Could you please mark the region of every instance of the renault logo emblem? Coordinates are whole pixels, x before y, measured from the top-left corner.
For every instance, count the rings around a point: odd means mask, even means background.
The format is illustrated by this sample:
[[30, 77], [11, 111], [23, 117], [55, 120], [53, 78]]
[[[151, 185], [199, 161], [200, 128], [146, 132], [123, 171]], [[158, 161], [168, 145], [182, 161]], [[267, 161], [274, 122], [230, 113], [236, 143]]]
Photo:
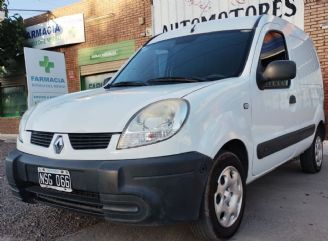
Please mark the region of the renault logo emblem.
[[63, 137], [61, 136], [57, 136], [57, 137], [54, 143], [54, 149], [56, 154], [60, 154], [63, 148], [64, 148], [64, 144]]

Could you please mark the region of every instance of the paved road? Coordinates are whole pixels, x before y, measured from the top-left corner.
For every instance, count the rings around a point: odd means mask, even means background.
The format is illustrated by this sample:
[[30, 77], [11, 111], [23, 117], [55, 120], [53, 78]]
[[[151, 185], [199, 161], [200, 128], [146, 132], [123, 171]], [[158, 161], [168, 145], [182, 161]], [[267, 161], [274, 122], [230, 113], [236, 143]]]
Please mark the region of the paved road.
[[[276, 241], [280, 240], [297, 241], [328, 241], [328, 158], [326, 154], [325, 163], [322, 172], [316, 175], [306, 175], [301, 172], [297, 161], [293, 161], [281, 167], [270, 174], [249, 185], [247, 191], [247, 204], [244, 219], [239, 231], [232, 241]], [[4, 227], [0, 227], [5, 232], [0, 234], [0, 241], [27, 240], [39, 240], [78, 241], [92, 240], [97, 241], [197, 241], [186, 224], [161, 227], [141, 227], [113, 224], [99, 220], [95, 220], [62, 210], [58, 210], [42, 206], [32, 206], [15, 201], [11, 197], [6, 183], [2, 182], [0, 193], [4, 199], [0, 201], [0, 212], [16, 213], [11, 217], [5, 218], [0, 221], [4, 222]], [[37, 225], [32, 228], [30, 220], [36, 220]], [[0, 160], [7, 151], [1, 151]], [[20, 229], [24, 233], [18, 233]], [[7, 202], [2, 202], [8, 198]], [[15, 221], [11, 219], [19, 218]], [[72, 223], [68, 226], [67, 222]]]
[[[244, 219], [239, 231], [232, 240], [239, 241], [276, 241], [280, 240], [297, 241], [328, 241], [328, 157], [325, 156], [326, 163], [321, 173], [314, 175], [306, 175], [301, 172], [298, 161], [293, 161], [281, 167], [272, 173], [262, 178], [248, 186], [248, 196], [246, 209]], [[150, 240], [165, 241], [196, 241], [189, 229], [188, 225], [184, 225], [160, 227], [138, 227], [122, 225], [115, 225], [103, 222], [71, 235], [57, 240], [64, 241], [81, 241], [86, 240], [109, 241], [146, 241]]]

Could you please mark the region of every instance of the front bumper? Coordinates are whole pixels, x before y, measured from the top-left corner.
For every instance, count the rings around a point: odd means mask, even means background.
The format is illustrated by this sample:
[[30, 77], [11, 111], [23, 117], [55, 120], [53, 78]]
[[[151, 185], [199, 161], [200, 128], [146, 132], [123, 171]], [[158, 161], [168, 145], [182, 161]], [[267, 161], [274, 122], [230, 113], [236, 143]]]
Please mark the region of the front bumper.
[[[211, 158], [196, 152], [185, 153], [176, 155], [141, 159], [100, 161], [94, 160], [87, 161], [83, 160], [56, 160], [28, 154], [15, 150], [6, 157], [6, 172], [8, 181], [15, 196], [25, 202], [41, 201], [53, 206], [57, 206], [89, 214], [101, 216], [112, 221], [133, 223], [160, 224], [175, 222], [197, 220], [209, 169], [212, 162]], [[38, 176], [37, 167], [69, 170], [71, 176], [73, 193], [67, 193], [41, 188], [38, 183]]]

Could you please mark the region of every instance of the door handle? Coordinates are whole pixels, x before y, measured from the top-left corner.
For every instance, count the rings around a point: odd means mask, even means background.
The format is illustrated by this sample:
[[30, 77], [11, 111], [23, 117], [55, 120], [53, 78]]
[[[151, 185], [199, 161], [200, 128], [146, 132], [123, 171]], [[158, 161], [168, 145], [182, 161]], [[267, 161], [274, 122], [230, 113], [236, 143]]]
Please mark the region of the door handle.
[[296, 104], [296, 97], [293, 95], [291, 95], [289, 99], [289, 104]]

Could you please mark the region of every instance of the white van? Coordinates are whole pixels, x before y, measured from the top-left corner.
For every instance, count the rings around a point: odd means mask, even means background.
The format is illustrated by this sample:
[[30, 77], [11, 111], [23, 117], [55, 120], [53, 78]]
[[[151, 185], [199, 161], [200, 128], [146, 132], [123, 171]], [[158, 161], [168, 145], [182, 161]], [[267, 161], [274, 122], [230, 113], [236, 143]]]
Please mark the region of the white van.
[[99, 216], [112, 221], [145, 224], [163, 224], [175, 222], [192, 221], [194, 230], [209, 239], [229, 238], [238, 230], [244, 212], [246, 185], [294, 157], [299, 156], [303, 172], [315, 173], [320, 171], [323, 159], [323, 140], [325, 136], [324, 97], [322, 76], [316, 52], [310, 37], [295, 26], [279, 18], [264, 15], [260, 17], [237, 18], [199, 24], [155, 37], [142, 47], [104, 88], [66, 95], [42, 103], [27, 112], [21, 120], [17, 149], [6, 158], [7, 177], [15, 196], [26, 202], [42, 201], [48, 204]]

